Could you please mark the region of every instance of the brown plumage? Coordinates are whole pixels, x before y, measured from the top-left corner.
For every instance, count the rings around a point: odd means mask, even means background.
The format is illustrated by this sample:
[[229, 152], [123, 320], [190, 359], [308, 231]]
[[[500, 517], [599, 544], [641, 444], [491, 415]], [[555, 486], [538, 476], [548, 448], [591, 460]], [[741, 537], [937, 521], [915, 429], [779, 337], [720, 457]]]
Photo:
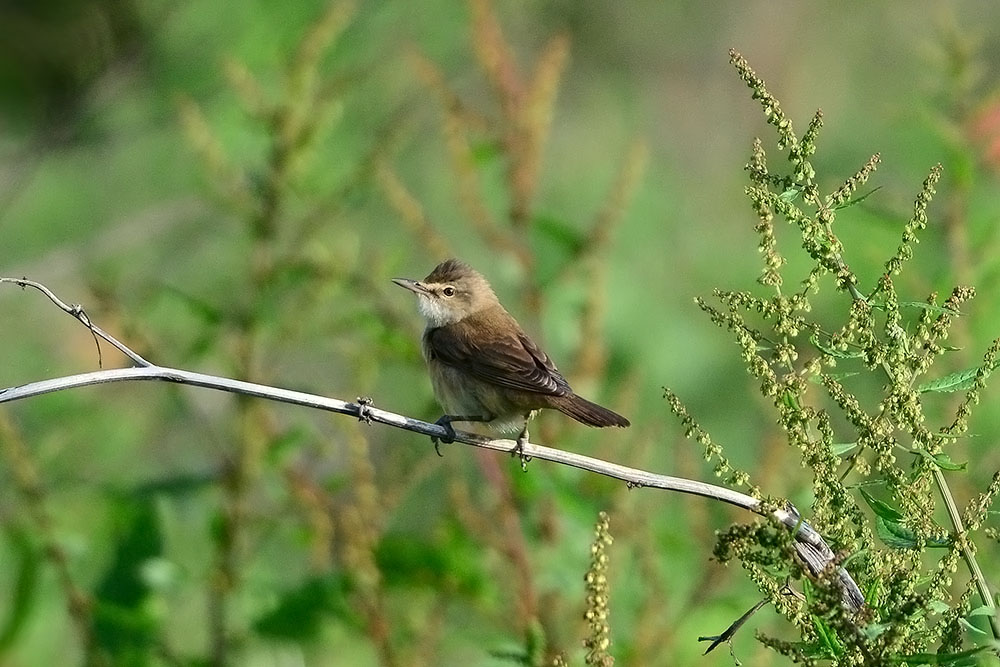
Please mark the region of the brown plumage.
[[440, 264], [422, 281], [395, 279], [396, 283], [414, 292], [418, 296], [420, 311], [428, 323], [423, 336], [423, 350], [436, 396], [447, 412], [437, 423], [450, 427], [451, 421], [482, 421], [504, 430], [520, 427], [519, 444], [527, 440], [527, 422], [536, 410], [547, 408], [555, 409], [591, 427], [630, 426], [630, 422], [619, 414], [576, 395], [550, 358], [524, 331], [499, 302], [485, 278], [469, 266], [452, 258]]

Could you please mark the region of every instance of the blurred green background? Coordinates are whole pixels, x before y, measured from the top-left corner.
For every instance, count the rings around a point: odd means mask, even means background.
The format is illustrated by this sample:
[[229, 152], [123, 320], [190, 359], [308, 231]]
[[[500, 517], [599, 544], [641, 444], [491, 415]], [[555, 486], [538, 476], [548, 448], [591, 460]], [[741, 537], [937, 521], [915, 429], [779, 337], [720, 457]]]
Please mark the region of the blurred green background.
[[[878, 193], [837, 217], [847, 261], [869, 288], [894, 248], [922, 180], [937, 161], [946, 169], [917, 257], [896, 288], [911, 301], [962, 282], [980, 290], [951, 342], [962, 349], [942, 362], [942, 373], [972, 365], [1000, 329], [1000, 186], [1000, 7], [976, 2], [847, 3], [557, 2], [360, 2], [355, 9], [316, 1], [217, 3], [145, 0], [53, 0], [0, 6], [0, 275], [37, 279], [154, 362], [350, 399], [367, 394], [380, 407], [431, 421], [439, 415], [419, 355], [420, 321], [411, 296], [389, 283], [391, 276], [421, 277], [451, 253], [487, 274], [504, 303], [545, 346], [579, 392], [630, 417], [629, 431], [595, 431], [550, 414], [533, 432], [537, 441], [649, 470], [711, 481], [712, 472], [661, 400], [666, 384], [764, 490], [808, 506], [808, 482], [726, 333], [714, 327], [691, 300], [716, 288], [750, 289], [759, 272], [753, 212], [742, 194], [750, 143], [758, 135], [777, 161], [772, 130], [727, 61], [730, 46], [744, 54], [801, 130], [817, 107], [827, 118], [813, 163], [828, 193], [879, 151]], [[714, 531], [747, 517], [714, 503], [624, 485], [538, 461], [523, 475], [515, 460], [454, 445], [437, 457], [424, 437], [337, 417], [183, 387], [120, 383], [4, 405], [0, 569], [0, 664], [71, 664], [103, 656], [113, 664], [370, 665], [502, 665], [540, 636], [582, 665], [584, 576], [598, 510], [611, 514], [611, 627], [619, 665], [733, 664], [724, 648], [702, 659], [697, 636], [717, 634], [759, 599], [740, 571], [710, 561]], [[97, 353], [89, 333], [35, 293], [1, 290], [0, 387], [95, 369]], [[982, 488], [1000, 464], [994, 389], [952, 459], [974, 463], [954, 484], [961, 501]], [[748, 666], [774, 663], [747, 627], [734, 640], [734, 653]], [[792, 637], [789, 629], [766, 607], [751, 620], [752, 629]], [[848, 300], [829, 289], [816, 304], [836, 324]], [[997, 573], [997, 548], [980, 551], [988, 573]], [[123, 363], [105, 345], [104, 366]]]

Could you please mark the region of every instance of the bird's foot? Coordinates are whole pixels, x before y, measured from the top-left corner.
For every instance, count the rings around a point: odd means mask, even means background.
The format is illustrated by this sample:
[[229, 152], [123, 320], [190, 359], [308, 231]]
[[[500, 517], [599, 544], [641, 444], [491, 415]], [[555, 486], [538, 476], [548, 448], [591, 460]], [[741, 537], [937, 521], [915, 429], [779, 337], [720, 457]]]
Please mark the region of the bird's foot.
[[517, 438], [515, 447], [511, 450], [511, 454], [516, 456], [519, 458], [522, 471], [526, 472], [528, 463], [532, 458], [524, 453], [524, 446], [528, 441], [528, 433], [527, 426], [526, 426], [520, 433]]
[[356, 401], [357, 409], [357, 416], [359, 421], [368, 424], [372, 422], [370, 409], [373, 405], [373, 399], [366, 396], [361, 397], [357, 397]]
[[448, 444], [453, 443], [456, 434], [452, 425], [450, 416], [444, 415], [435, 422], [435, 424], [444, 428], [449, 433], [444, 437], [431, 436], [432, 443], [434, 444], [435, 451], [439, 457], [443, 456], [440, 451], [439, 446], [441, 442]]

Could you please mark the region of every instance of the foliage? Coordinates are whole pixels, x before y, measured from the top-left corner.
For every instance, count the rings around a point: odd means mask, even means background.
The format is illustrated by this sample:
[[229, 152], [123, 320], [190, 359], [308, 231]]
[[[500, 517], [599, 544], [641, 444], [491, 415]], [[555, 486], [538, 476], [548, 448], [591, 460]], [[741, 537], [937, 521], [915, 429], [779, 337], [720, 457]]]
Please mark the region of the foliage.
[[[944, 473], [961, 473], [967, 466], [953, 462], [948, 451], [968, 430], [970, 417], [1000, 352], [1000, 339], [995, 339], [975, 368], [933, 377], [934, 362], [951, 350], [944, 344], [962, 309], [974, 295], [973, 288], [958, 286], [942, 304], [935, 293], [914, 305], [899, 299], [896, 286], [928, 221], [927, 211], [942, 169], [934, 165], [917, 196], [896, 252], [885, 261], [883, 275], [867, 291], [843, 258], [846, 250], [834, 230], [838, 214], [869, 195], [860, 192], [879, 164], [878, 153], [832, 193], [824, 195], [812, 162], [824, 116], [817, 112], [800, 138], [777, 100], [740, 54], [731, 50], [731, 61], [778, 135], [777, 146], [788, 162], [787, 170], [770, 166], [761, 141], [755, 139], [746, 169], [751, 180], [745, 192], [758, 218], [759, 249], [763, 265], [758, 283], [764, 290], [714, 291], [718, 306], [700, 298], [697, 302], [715, 324], [732, 333], [748, 371], [776, 412], [778, 423], [812, 477], [812, 525], [825, 537], [868, 594], [865, 608], [856, 614], [847, 613], [834, 579], [811, 578], [795, 557], [782, 530], [765, 523], [733, 527], [721, 534], [715, 554], [723, 561], [738, 559], [752, 579], [801, 636], [797, 643], [762, 635], [759, 640], [797, 663], [831, 662], [838, 665], [967, 664], [976, 654], [997, 649], [996, 605], [976, 560], [975, 540], [1000, 489], [1000, 474], [959, 512]], [[776, 217], [794, 226], [812, 263], [805, 275], [790, 280], [774, 223]], [[716, 473], [749, 487], [751, 476], [732, 469], [722, 451], [674, 401], [671, 406], [706, 448], [705, 457], [721, 461]], [[925, 404], [955, 390], [965, 392], [950, 421], [935, 430], [927, 426]], [[835, 325], [812, 314], [822, 289], [830, 287], [846, 302], [843, 324]], [[867, 389], [881, 381], [881, 398], [864, 398]], [[963, 558], [969, 573], [956, 583], [954, 575]], [[788, 581], [798, 581], [803, 595], [788, 595]], [[987, 618], [994, 638], [972, 623]]]

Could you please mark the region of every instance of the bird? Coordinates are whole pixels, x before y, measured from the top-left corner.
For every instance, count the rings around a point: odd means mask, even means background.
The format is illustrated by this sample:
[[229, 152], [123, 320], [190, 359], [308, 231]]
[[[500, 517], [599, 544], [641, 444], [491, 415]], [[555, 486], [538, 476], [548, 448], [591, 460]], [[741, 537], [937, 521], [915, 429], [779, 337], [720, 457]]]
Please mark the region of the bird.
[[[394, 283], [414, 293], [418, 300], [418, 308], [426, 323], [422, 338], [422, 351], [429, 373], [435, 397], [446, 412], [435, 423], [445, 428], [448, 434], [442, 441], [451, 443], [456, 435], [451, 422], [483, 422], [500, 431], [513, 432], [519, 428], [515, 451], [524, 461], [523, 448], [528, 439], [528, 422], [540, 409], [554, 409], [586, 425], [594, 427], [629, 427], [629, 420], [617, 413], [577, 395], [548, 355], [524, 331], [513, 316], [503, 307], [486, 278], [466, 263], [453, 258], [439, 263], [423, 281], [396, 277]], [[438, 439], [432, 438], [437, 449]]]

